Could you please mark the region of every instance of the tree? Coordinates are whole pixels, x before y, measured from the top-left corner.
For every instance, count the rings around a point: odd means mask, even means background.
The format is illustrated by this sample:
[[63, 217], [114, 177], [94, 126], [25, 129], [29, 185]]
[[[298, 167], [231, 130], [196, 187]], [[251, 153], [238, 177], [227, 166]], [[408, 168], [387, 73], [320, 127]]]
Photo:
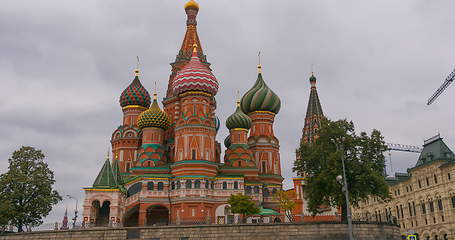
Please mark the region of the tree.
[[346, 177], [348, 186], [350, 202], [353, 206], [357, 206], [359, 202], [366, 199], [370, 196], [376, 196], [387, 201], [390, 197], [387, 183], [385, 181], [384, 171], [385, 167], [385, 159], [383, 153], [387, 148], [384, 142], [383, 137], [378, 130], [373, 130], [370, 135], [364, 132], [359, 135], [355, 134], [354, 124], [345, 120], [332, 121], [328, 120], [323, 120], [321, 124], [318, 138], [311, 143], [307, 142], [302, 142], [298, 152], [300, 158], [295, 163], [293, 170], [302, 176], [306, 176], [305, 181], [305, 197], [308, 201], [308, 209], [315, 215], [321, 212], [319, 207], [323, 205], [335, 207], [342, 207], [342, 220], [346, 221], [346, 204], [344, 194], [341, 186], [336, 179], [338, 175], [342, 175], [342, 163], [341, 159], [343, 153], [345, 161]]
[[17, 227], [19, 232], [22, 232], [24, 226], [33, 227], [42, 224], [42, 218], [48, 215], [54, 205], [63, 198], [53, 188], [53, 184], [55, 183], [53, 171], [49, 169], [48, 165], [43, 160], [45, 157], [41, 150], [37, 150], [32, 147], [22, 147], [18, 150], [13, 152], [12, 157], [8, 160], [9, 164], [8, 171], [0, 176], [0, 197], [7, 199], [11, 202], [10, 209], [14, 214], [9, 217], [9, 223]]
[[286, 191], [280, 190], [281, 191], [277, 191], [274, 196], [278, 202], [280, 209], [284, 210], [286, 218], [291, 222], [295, 221], [294, 220], [293, 216], [292, 211], [295, 207], [296, 206], [296, 202], [291, 199], [289, 195]]
[[237, 194], [235, 195], [231, 195], [227, 202], [230, 206], [230, 209], [232, 213], [237, 213], [242, 214], [242, 218], [244, 222], [246, 220], [246, 216], [251, 215], [257, 214], [261, 211], [260, 210], [256, 205], [255, 203], [250, 196], [245, 195], [241, 194]]
[[11, 219], [13, 215], [13, 210], [11, 202], [7, 199], [4, 198], [4, 196], [0, 196], [0, 233], [6, 230], [6, 228], [10, 223], [10, 219]]

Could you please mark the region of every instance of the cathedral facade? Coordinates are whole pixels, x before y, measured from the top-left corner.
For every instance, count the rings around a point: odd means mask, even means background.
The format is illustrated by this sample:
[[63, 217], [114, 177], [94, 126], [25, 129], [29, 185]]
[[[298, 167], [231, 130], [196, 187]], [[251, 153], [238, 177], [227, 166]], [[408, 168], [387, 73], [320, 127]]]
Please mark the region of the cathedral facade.
[[111, 138], [112, 152], [112, 159], [107, 159], [91, 187], [84, 188], [85, 196], [83, 215], [83, 223], [101, 226], [113, 223], [125, 226], [137, 226], [194, 223], [232, 223], [238, 220], [238, 216], [230, 212], [226, 201], [231, 195], [241, 193], [251, 196], [261, 207], [261, 211], [278, 214], [279, 207], [272, 194], [282, 188], [279, 141], [274, 134], [273, 128], [275, 117], [280, 109], [280, 99], [266, 84], [259, 64], [257, 78], [254, 84], [233, 107], [233, 114], [228, 117], [225, 123], [230, 133], [224, 141], [225, 153], [222, 157], [222, 145], [215, 139], [220, 126], [220, 121], [216, 115], [217, 102], [215, 97], [219, 88], [219, 82], [212, 72], [198, 36], [196, 17], [200, 7], [195, 1], [191, 0], [184, 7], [187, 16], [185, 37], [171, 69], [166, 95], [162, 100], [162, 110], [159, 105], [157, 94], [150, 95], [140, 82], [140, 70], [136, 68], [134, 78], [130, 84], [122, 93], [119, 101], [124, 116], [121, 125], [114, 130]]

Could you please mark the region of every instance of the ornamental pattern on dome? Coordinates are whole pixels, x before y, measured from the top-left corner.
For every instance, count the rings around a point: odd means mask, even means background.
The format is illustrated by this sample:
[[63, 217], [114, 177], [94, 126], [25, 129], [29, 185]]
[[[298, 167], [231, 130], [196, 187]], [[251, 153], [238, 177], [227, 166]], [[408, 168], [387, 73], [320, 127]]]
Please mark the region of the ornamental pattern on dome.
[[252, 122], [249, 116], [246, 115], [241, 109], [239, 105], [239, 103], [237, 103], [237, 107], [235, 113], [228, 117], [226, 121], [226, 127], [230, 130], [236, 128], [250, 129]]
[[181, 70], [177, 73], [173, 82], [173, 90], [175, 94], [178, 94], [189, 91], [201, 91], [216, 95], [219, 85], [217, 80], [208, 67], [202, 63], [197, 54], [196, 47], [194, 48], [191, 59]]
[[151, 100], [150, 95], [146, 89], [144, 88], [139, 79], [136, 75], [134, 79], [132, 82], [122, 93], [119, 100], [121, 107], [124, 107], [132, 105], [138, 105], [147, 108], [150, 106]]
[[[248, 114], [255, 111], [269, 111], [276, 114], [279, 112], [281, 106], [281, 102], [279, 97], [267, 86], [262, 77], [262, 75], [259, 71], [258, 75], [257, 80], [251, 89], [245, 93], [241, 100], [241, 108], [244, 113]], [[260, 69], [260, 65], [258, 68]]]
[[166, 130], [170, 125], [170, 120], [167, 114], [159, 108], [159, 106], [155, 96], [154, 95], [154, 100], [150, 108], [139, 115], [137, 122], [138, 125], [141, 129], [149, 127], [155, 127], [160, 128]]

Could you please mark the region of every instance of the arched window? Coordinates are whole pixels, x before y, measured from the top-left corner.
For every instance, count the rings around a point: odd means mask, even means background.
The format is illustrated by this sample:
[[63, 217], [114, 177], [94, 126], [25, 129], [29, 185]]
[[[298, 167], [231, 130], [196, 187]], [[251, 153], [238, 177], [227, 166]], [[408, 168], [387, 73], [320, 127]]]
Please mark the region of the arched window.
[[163, 182], [159, 182], [157, 187], [158, 191], [163, 191], [164, 189], [164, 183]]
[[194, 149], [192, 149], [192, 160], [195, 160], [196, 158], [196, 150]]
[[214, 189], [215, 187], [215, 185], [213, 181], [211, 183], [211, 189]]
[[180, 189], [181, 187], [181, 182], [179, 181], [177, 181], [177, 189]]
[[266, 163], [264, 160], [262, 163], [262, 172], [265, 173], [266, 173]]
[[222, 187], [223, 189], [227, 189], [227, 182], [223, 182]]
[[192, 188], [192, 181], [191, 180], [187, 180], [185, 183], [185, 188], [190, 189]]
[[174, 190], [175, 188], [175, 182], [172, 182], [171, 185], [171, 189]]
[[201, 184], [200, 180], [196, 180], [194, 186], [194, 188], [199, 189]]
[[247, 186], [245, 189], [246, 194], [251, 194], [252, 193], [252, 189], [251, 186]]
[[205, 184], [205, 189], [209, 189], [210, 184], [208, 179], [207, 181], [206, 179]]
[[259, 193], [259, 186], [255, 186], [254, 189], [254, 193], [257, 194]]
[[238, 161], [238, 167], [242, 167], [242, 162], [240, 161]]
[[239, 185], [238, 187], [238, 182], [236, 180], [234, 183], [234, 189], [238, 189]]
[[269, 195], [269, 189], [267, 188], [263, 188], [263, 193], [265, 197], [268, 197]]
[[147, 190], [152, 191], [154, 190], [154, 182], [148, 182], [147, 185]]
[[143, 183], [139, 182], [134, 184], [127, 190], [127, 195], [128, 197], [133, 195], [141, 191], [142, 185], [142, 184]]

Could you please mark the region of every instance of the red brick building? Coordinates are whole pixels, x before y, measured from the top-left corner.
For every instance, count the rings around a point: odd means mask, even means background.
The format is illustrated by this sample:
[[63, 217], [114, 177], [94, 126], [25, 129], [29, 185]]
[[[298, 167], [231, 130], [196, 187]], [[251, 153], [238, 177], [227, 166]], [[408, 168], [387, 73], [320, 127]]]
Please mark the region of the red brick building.
[[271, 195], [282, 188], [282, 180], [280, 162], [279, 142], [273, 131], [274, 118], [280, 109], [280, 98], [265, 84], [259, 64], [257, 79], [252, 88], [248, 90], [237, 104], [235, 112], [225, 121], [230, 133], [224, 142], [226, 149], [223, 162], [221, 159], [221, 144], [215, 140], [220, 124], [216, 114], [216, 95], [220, 85], [211, 70], [197, 33], [197, 23], [196, 18], [200, 5], [191, 0], [184, 7], [187, 16], [185, 37], [171, 69], [166, 96], [162, 99], [163, 111], [160, 107], [155, 92], [152, 98], [140, 82], [140, 71], [136, 68], [134, 79], [119, 97], [123, 113], [123, 123], [113, 132], [111, 140], [113, 158], [106, 160], [92, 187], [84, 188], [86, 194], [83, 215], [85, 224], [103, 225], [115, 223], [127, 226], [140, 226], [157, 224], [202, 223], [226, 223], [238, 221], [238, 216], [230, 213], [226, 203], [230, 195], [240, 193], [250, 195], [265, 210], [275, 209], [279, 211], [276, 201]]

